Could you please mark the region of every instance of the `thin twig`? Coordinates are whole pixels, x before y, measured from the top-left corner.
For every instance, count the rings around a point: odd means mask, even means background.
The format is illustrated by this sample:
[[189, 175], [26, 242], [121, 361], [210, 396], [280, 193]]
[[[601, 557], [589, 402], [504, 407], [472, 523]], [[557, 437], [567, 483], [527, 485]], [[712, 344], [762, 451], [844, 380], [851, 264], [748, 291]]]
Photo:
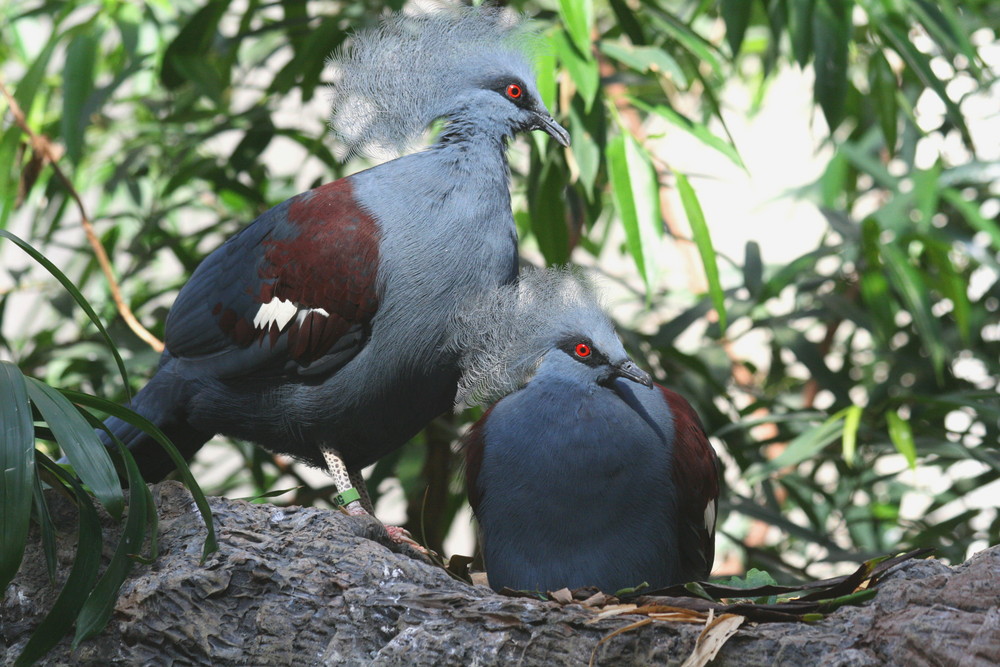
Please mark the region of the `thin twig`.
[[158, 352], [163, 352], [164, 344], [140, 323], [124, 300], [118, 283], [114, 276], [109, 258], [98, 237], [86, 212], [81, 198], [70, 180], [58, 165], [58, 156], [53, 153], [48, 139], [35, 133], [28, 125], [24, 114], [2, 80], [0, 80], [0, 92], [6, 100], [15, 122], [29, 138], [33, 151], [40, 153], [51, 166], [54, 172], [75, 202], [80, 213], [82, 226], [108, 283], [116, 307], [125, 322], [136, 335]]

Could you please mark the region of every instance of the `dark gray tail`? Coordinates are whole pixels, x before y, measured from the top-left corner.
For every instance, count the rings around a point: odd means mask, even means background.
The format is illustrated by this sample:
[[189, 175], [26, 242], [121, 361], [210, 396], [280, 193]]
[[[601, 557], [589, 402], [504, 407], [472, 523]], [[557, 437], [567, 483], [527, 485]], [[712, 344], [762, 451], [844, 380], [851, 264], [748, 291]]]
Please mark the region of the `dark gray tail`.
[[[167, 369], [161, 369], [134, 398], [129, 407], [160, 428], [187, 461], [214, 435], [197, 430], [186, 421], [184, 406], [187, 384], [181, 381]], [[104, 423], [131, 451], [145, 480], [150, 483], [159, 481], [175, 469], [174, 463], [160, 443], [140, 428], [115, 417], [109, 417]], [[106, 445], [111, 446], [111, 442], [104, 430], [99, 430], [99, 434]]]

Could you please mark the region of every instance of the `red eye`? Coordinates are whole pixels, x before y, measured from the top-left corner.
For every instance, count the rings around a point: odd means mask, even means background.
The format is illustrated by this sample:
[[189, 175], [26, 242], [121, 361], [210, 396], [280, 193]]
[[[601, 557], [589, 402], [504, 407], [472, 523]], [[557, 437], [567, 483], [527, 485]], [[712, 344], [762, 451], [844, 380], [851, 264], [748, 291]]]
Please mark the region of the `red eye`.
[[510, 99], [518, 99], [522, 96], [523, 92], [522, 88], [516, 84], [509, 84], [506, 89], [506, 93]]
[[575, 352], [578, 357], [585, 358], [590, 356], [592, 351], [590, 347], [584, 343], [578, 343], [575, 348]]

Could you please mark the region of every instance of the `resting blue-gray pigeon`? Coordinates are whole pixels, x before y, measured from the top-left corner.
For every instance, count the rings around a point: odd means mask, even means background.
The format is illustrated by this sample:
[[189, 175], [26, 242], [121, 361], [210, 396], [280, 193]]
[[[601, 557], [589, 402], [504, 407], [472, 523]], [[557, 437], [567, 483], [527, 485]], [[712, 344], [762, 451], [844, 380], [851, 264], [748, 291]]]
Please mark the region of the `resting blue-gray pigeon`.
[[[331, 123], [348, 152], [407, 148], [436, 121], [444, 120], [438, 139], [430, 147], [298, 195], [269, 210], [207, 257], [180, 292], [165, 322], [165, 350], [156, 373], [130, 406], [160, 427], [189, 459], [215, 433], [236, 437], [330, 470], [342, 501], [353, 514], [371, 510], [359, 470], [401, 445], [452, 404], [458, 378], [457, 355], [445, 345], [459, 300], [516, 279], [518, 242], [510, 205], [507, 144], [517, 132], [542, 129], [565, 147], [570, 138], [541, 103], [527, 55], [526, 30], [497, 9], [455, 8], [422, 14], [394, 16], [354, 36], [352, 44], [332, 60], [338, 71]], [[134, 451], [147, 480], [159, 479], [174, 466], [147, 434], [113, 417], [106, 425]]]
[[584, 278], [564, 270], [523, 272], [519, 285], [504, 286], [464, 310], [454, 344], [463, 351], [464, 372], [458, 395], [459, 404], [493, 404], [464, 436], [468, 492], [478, 523], [489, 584], [495, 589], [546, 591], [593, 586], [610, 593], [644, 583], [653, 588], [707, 578], [713, 561], [716, 510], [719, 488], [717, 460], [695, 411], [679, 394], [658, 385], [628, 357], [611, 323]]

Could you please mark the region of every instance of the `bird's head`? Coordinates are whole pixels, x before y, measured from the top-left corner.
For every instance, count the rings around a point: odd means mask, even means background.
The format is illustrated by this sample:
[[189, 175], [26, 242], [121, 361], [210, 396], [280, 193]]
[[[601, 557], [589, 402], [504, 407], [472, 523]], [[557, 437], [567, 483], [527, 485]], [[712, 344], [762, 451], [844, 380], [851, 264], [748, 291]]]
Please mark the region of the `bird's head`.
[[[580, 331], [566, 337], [552, 349], [546, 352], [539, 365], [537, 374], [549, 374], [574, 379], [584, 383], [611, 386], [618, 377], [652, 388], [653, 383], [650, 375], [639, 367], [626, 353], [617, 336], [608, 336], [604, 326], [583, 327]], [[606, 339], [596, 343], [595, 338]]]
[[537, 269], [522, 271], [518, 284], [501, 287], [485, 297], [479, 296], [464, 307], [457, 317], [452, 344], [461, 356], [462, 375], [456, 399], [459, 405], [491, 403], [525, 385], [536, 375], [553, 375], [609, 386], [619, 377], [652, 387], [651, 378], [630, 359], [617, 335], [613, 323], [604, 311], [589, 281], [581, 273], [568, 269]]
[[443, 140], [462, 132], [486, 132], [505, 138], [517, 132], [538, 129], [546, 132], [562, 145], [569, 145], [569, 134], [553, 119], [540, 98], [530, 60], [536, 39], [518, 16], [490, 7], [443, 7], [433, 12], [391, 15], [372, 28], [358, 32], [328, 63], [335, 69], [330, 124], [349, 155], [360, 153], [399, 153], [410, 147], [436, 119], [447, 121]]

